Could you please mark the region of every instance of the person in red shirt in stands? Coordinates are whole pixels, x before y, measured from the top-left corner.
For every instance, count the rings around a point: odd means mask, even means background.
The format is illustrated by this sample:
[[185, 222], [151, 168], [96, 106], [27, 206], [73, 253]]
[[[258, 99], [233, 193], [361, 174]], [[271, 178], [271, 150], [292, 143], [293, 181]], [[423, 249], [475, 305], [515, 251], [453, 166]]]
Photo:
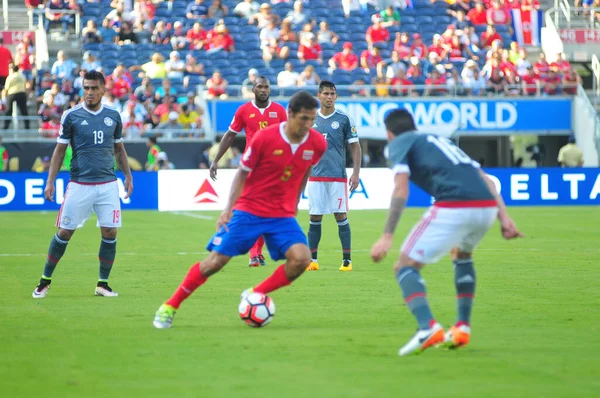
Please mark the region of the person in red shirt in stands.
[[408, 61], [411, 56], [411, 48], [409, 44], [409, 38], [408, 33], [405, 32], [401, 33], [397, 32], [396, 37], [394, 43], [393, 50], [397, 52], [401, 60]]
[[377, 14], [373, 16], [373, 25], [367, 29], [366, 34], [366, 40], [369, 45], [373, 45], [374, 43], [385, 42], [389, 41], [390, 36], [389, 32], [386, 28], [382, 26], [381, 21], [381, 17]]
[[540, 94], [540, 80], [539, 76], [535, 74], [532, 66], [527, 69], [527, 74], [523, 75], [521, 78], [523, 95], [535, 96]]
[[335, 54], [329, 61], [330, 70], [333, 71], [336, 69], [351, 71], [357, 68], [359, 63], [358, 56], [352, 52], [353, 46], [351, 42], [345, 42], [343, 45], [343, 51]]
[[207, 33], [202, 27], [201, 22], [195, 22], [192, 28], [187, 32], [186, 37], [190, 44], [190, 50], [199, 50], [203, 49], [206, 44], [207, 40]]
[[577, 95], [577, 86], [581, 83], [581, 79], [579, 75], [571, 68], [564, 76], [562, 80], [562, 93], [569, 95]]
[[559, 75], [552, 69], [550, 69], [545, 79], [543, 79], [543, 90], [546, 95], [558, 95], [561, 83], [561, 79]]
[[547, 61], [545, 53], [541, 52], [538, 59], [533, 66], [535, 71], [540, 77], [544, 78], [547, 74], [550, 68], [550, 64]]
[[[448, 93], [446, 85], [446, 77], [440, 73], [437, 69], [433, 69], [431, 73], [430, 77], [427, 78], [425, 82], [426, 88], [423, 95], [426, 96], [442, 96]], [[441, 86], [439, 87], [433, 87], [431, 86]]]
[[223, 24], [219, 24], [214, 30], [214, 32], [210, 32], [207, 36], [208, 41], [207, 46], [208, 50], [216, 51], [223, 50], [230, 52], [235, 51], [234, 40], [228, 32], [227, 27]]
[[421, 34], [416, 33], [414, 34], [413, 35], [413, 43], [411, 46], [411, 56], [414, 56], [420, 59], [426, 58], [428, 55], [428, 50], [427, 46], [422, 42]]
[[492, 8], [488, 9], [486, 13], [487, 23], [493, 25], [511, 25], [511, 16], [509, 12], [504, 8], [502, 6], [498, 0], [494, 0], [492, 4]]
[[308, 60], [314, 60], [321, 64], [322, 64], [322, 50], [321, 45], [317, 43], [315, 35], [311, 33], [304, 42], [299, 45], [297, 55], [299, 60], [304, 63]]
[[556, 61], [551, 63], [550, 66], [550, 70], [555, 70], [558, 74], [562, 74], [568, 72], [571, 68], [569, 61], [565, 60], [562, 53], [558, 53], [557, 55], [557, 59]]
[[219, 98], [223, 99], [227, 98], [226, 90], [229, 83], [223, 77], [220, 71], [214, 71], [212, 77], [206, 81], [207, 91], [207, 99]]
[[406, 77], [406, 72], [400, 68], [397, 73], [396, 77], [392, 78], [390, 84], [392, 86], [390, 89], [390, 96], [412, 96], [416, 93], [413, 89], [414, 84], [411, 80]]
[[7, 78], [9, 74], [9, 65], [13, 62], [13, 58], [10, 50], [3, 45], [3, 37], [0, 33], [0, 90], [3, 89]]
[[486, 49], [492, 46], [492, 43], [497, 40], [501, 42], [502, 42], [502, 37], [497, 33], [495, 28], [494, 25], [488, 25], [486, 31], [482, 33], [481, 37], [480, 44], [482, 48]]
[[510, 54], [508, 50], [503, 50], [502, 52], [501, 59], [499, 64], [499, 68], [509, 84], [513, 84], [516, 83], [517, 71], [516, 66], [511, 62], [509, 58]]
[[376, 70], [378, 63], [382, 61], [381, 53], [381, 49], [376, 46], [368, 50], [364, 50], [361, 54], [360, 59], [360, 65], [363, 70], [368, 73], [372, 70]]
[[437, 34], [433, 36], [433, 42], [432, 44], [428, 49], [429, 54], [434, 53], [438, 54], [440, 60], [441, 59], [445, 59], [445, 58], [447, 54], [450, 50], [449, 46], [444, 42], [444, 40], [441, 35]]
[[480, 2], [475, 3], [475, 7], [468, 11], [467, 15], [467, 19], [474, 25], [487, 25], [487, 14], [482, 3]]

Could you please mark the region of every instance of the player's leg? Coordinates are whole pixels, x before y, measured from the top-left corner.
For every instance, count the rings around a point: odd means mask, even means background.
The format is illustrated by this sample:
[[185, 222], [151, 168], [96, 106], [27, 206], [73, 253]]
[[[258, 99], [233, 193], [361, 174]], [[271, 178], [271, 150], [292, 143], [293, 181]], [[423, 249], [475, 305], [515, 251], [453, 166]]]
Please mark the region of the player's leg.
[[328, 182], [313, 181], [309, 181], [307, 185], [307, 193], [309, 205], [309, 211], [310, 219], [308, 235], [308, 242], [311, 253], [312, 260], [307, 270], [312, 271], [319, 270], [318, 259], [318, 247], [320, 242], [322, 230], [322, 218], [323, 214], [330, 214], [328, 195]]
[[51, 240], [42, 276], [37, 286], [32, 293], [32, 298], [43, 298], [46, 296], [51, 284], [53, 273], [55, 269], [65, 252], [68, 244], [76, 229], [80, 222], [87, 218], [91, 212], [93, 196], [89, 187], [82, 185], [73, 183], [69, 183], [66, 189], [63, 201], [57, 216], [56, 225], [58, 228], [57, 232]]
[[97, 194], [94, 206], [94, 211], [98, 218], [98, 224], [101, 230], [101, 241], [98, 255], [99, 265], [99, 276], [95, 291], [95, 296], [112, 297], [117, 297], [118, 293], [113, 291], [108, 284], [108, 280], [116, 257], [117, 237], [117, 231], [121, 226], [121, 214], [120, 201], [117, 181], [96, 186]]
[[338, 227], [338, 233], [341, 243], [343, 256], [342, 263], [339, 269], [341, 271], [352, 271], [351, 256], [351, 230], [347, 215], [348, 211], [348, 187], [346, 182], [331, 182], [329, 188], [329, 193], [330, 207], [336, 220]]
[[221, 270], [229, 261], [231, 257], [247, 253], [253, 244], [262, 233], [262, 227], [259, 218], [248, 213], [238, 211], [234, 211], [233, 216], [228, 226], [228, 232], [222, 229], [215, 234], [208, 243], [207, 248], [211, 253], [206, 260], [196, 263], [191, 267], [183, 281], [173, 295], [158, 309], [153, 323], [156, 328], [167, 328], [171, 327], [175, 313], [182, 303], [186, 299], [198, 288], [207, 281], [208, 277]]
[[322, 221], [323, 215], [311, 214], [310, 215], [308, 237], [308, 242], [311, 253], [311, 262], [307, 270], [310, 271], [319, 270], [318, 259], [318, 247], [320, 242], [322, 229]]
[[455, 285], [457, 296], [457, 321], [446, 334], [445, 339], [445, 345], [450, 348], [457, 348], [468, 344], [470, 340], [471, 330], [471, 316], [476, 285], [476, 274], [472, 257], [472, 253], [483, 237], [492, 226], [497, 216], [497, 209], [493, 208], [485, 208], [481, 209], [467, 209], [464, 211], [471, 214], [465, 215], [470, 221], [467, 225], [469, 231], [452, 251], [451, 255], [455, 273]]
[[264, 245], [264, 239], [261, 235], [251, 248], [249, 252], [249, 267], [257, 267], [266, 265], [264, 256], [262, 252]]
[[287, 262], [277, 268], [274, 273], [254, 288], [247, 291], [255, 291], [266, 294], [288, 285], [305, 271], [311, 261], [311, 254], [304, 234], [300, 226], [295, 218], [285, 218], [281, 219], [271, 219], [271, 224], [264, 234], [265, 239], [271, 256], [275, 261], [285, 258]]
[[430, 347], [444, 342], [444, 331], [442, 327], [435, 319], [428, 303], [425, 282], [420, 273], [425, 264], [436, 262], [452, 248], [460, 239], [460, 230], [454, 228], [450, 218], [445, 210], [433, 207], [427, 211], [422, 219], [412, 230], [403, 243], [400, 257], [394, 267], [396, 278], [401, 288], [406, 305], [410, 309], [418, 324], [418, 330], [411, 340], [402, 347], [399, 352], [401, 356], [421, 352]]

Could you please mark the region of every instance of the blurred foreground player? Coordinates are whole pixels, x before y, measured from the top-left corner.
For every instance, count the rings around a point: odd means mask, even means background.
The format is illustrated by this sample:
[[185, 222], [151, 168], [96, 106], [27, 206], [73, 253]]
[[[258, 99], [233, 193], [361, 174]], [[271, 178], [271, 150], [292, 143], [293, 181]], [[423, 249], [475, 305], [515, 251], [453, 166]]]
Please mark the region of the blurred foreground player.
[[[246, 135], [246, 146], [249, 146], [256, 132], [270, 126], [283, 122], [287, 120], [287, 114], [284, 107], [277, 103], [269, 101], [271, 92], [269, 80], [265, 76], [260, 76], [254, 81], [252, 91], [255, 96], [255, 100], [250, 101], [239, 107], [234, 116], [228, 130], [223, 137], [220, 143], [217, 154], [210, 167], [210, 176], [215, 181], [217, 177], [217, 166], [219, 161], [231, 146], [237, 134], [244, 130]], [[257, 239], [256, 243], [250, 250], [249, 267], [265, 266], [265, 261], [262, 251], [264, 244], [264, 240], [262, 236]]]
[[[391, 247], [395, 229], [406, 204], [409, 192], [409, 179], [435, 199], [434, 205], [430, 208], [404, 241], [399, 258], [393, 267], [406, 303], [417, 320], [419, 329], [412, 339], [399, 350], [401, 356], [421, 352], [430, 347], [445, 343], [450, 349], [466, 345], [470, 338], [470, 318], [475, 289], [476, 277], [472, 257], [473, 250], [498, 218], [500, 222], [502, 235], [507, 239], [523, 237], [508, 214], [502, 198], [497, 192], [494, 184], [473, 160], [448, 139], [434, 135], [417, 133], [413, 118], [406, 110], [397, 109], [389, 113], [384, 122], [388, 135], [391, 166], [394, 173], [394, 189], [384, 234], [372, 248], [371, 257], [376, 262], [381, 261]], [[458, 320], [447, 333], [433, 317], [426, 298], [425, 283], [419, 272], [426, 264], [435, 262], [452, 250], [458, 306]]]
[[259, 236], [264, 236], [270, 254], [274, 261], [286, 258], [286, 263], [277, 268], [271, 276], [254, 288], [244, 292], [254, 291], [266, 294], [288, 285], [302, 274], [310, 263], [311, 256], [304, 233], [295, 218], [299, 201], [313, 166], [318, 162], [326, 149], [326, 143], [322, 135], [311, 128], [316, 118], [317, 100], [308, 93], [301, 91], [291, 96], [288, 108], [289, 121], [266, 128], [256, 135], [245, 150], [241, 163], [233, 182], [227, 206], [217, 221], [217, 232], [206, 246], [210, 253], [207, 259], [193, 265], [182, 283], [170, 299], [158, 309], [153, 323], [156, 328], [171, 328], [175, 312], [188, 297], [212, 275], [222, 269], [232, 257], [246, 253]]

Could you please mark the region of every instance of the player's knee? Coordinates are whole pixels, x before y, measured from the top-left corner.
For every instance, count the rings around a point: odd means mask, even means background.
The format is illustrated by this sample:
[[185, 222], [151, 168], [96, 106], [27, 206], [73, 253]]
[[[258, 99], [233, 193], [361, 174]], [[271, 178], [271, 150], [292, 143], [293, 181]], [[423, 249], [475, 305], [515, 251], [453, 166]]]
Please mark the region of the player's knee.
[[106, 239], [112, 239], [110, 240], [116, 239], [117, 235], [117, 228], [102, 228], [101, 231], [102, 237]]
[[402, 268], [407, 267], [412, 267], [419, 271], [423, 268], [425, 264], [420, 263], [414, 260], [404, 253], [401, 253], [400, 257], [396, 263], [394, 265], [394, 271], [397, 272]]
[[76, 230], [69, 230], [61, 228], [59, 228], [57, 233], [59, 238], [63, 240], [70, 240], [73, 235], [75, 231]]
[[313, 222], [321, 222], [323, 217], [322, 215], [310, 215], [310, 221]]
[[337, 222], [343, 221], [347, 219], [347, 213], [334, 213], [334, 216]]
[[200, 263], [200, 268], [202, 275], [207, 276], [213, 275], [218, 272], [228, 263], [229, 257], [221, 255], [215, 252], [211, 252], [208, 258]]
[[290, 267], [300, 273], [304, 271], [311, 263], [311, 253], [308, 247], [304, 245], [295, 245], [290, 248], [288, 252], [287, 261]]

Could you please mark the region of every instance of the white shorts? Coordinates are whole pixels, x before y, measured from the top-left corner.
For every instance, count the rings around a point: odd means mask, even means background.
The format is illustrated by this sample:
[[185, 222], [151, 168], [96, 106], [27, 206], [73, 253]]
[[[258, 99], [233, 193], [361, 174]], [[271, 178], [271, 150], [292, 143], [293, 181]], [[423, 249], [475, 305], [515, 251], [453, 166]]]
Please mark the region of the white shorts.
[[498, 207], [464, 208], [448, 208], [432, 206], [425, 213], [420, 222], [416, 224], [403, 243], [401, 251], [415, 261], [425, 264], [437, 262], [453, 248], [457, 247], [463, 252], [472, 252], [487, 232], [493, 225], [498, 213]]
[[346, 182], [330, 181], [325, 182], [317, 181], [309, 181], [307, 187], [307, 192], [309, 204], [309, 215], [319, 215], [337, 213], [346, 213], [349, 211], [348, 206], [348, 188]]
[[68, 183], [63, 201], [57, 217], [56, 226], [64, 229], [73, 230], [82, 227], [93, 211], [97, 216], [97, 226], [109, 228], [117, 228], [121, 226], [121, 214], [120, 201], [117, 180], [107, 183], [91, 185], [77, 183], [72, 181]]

